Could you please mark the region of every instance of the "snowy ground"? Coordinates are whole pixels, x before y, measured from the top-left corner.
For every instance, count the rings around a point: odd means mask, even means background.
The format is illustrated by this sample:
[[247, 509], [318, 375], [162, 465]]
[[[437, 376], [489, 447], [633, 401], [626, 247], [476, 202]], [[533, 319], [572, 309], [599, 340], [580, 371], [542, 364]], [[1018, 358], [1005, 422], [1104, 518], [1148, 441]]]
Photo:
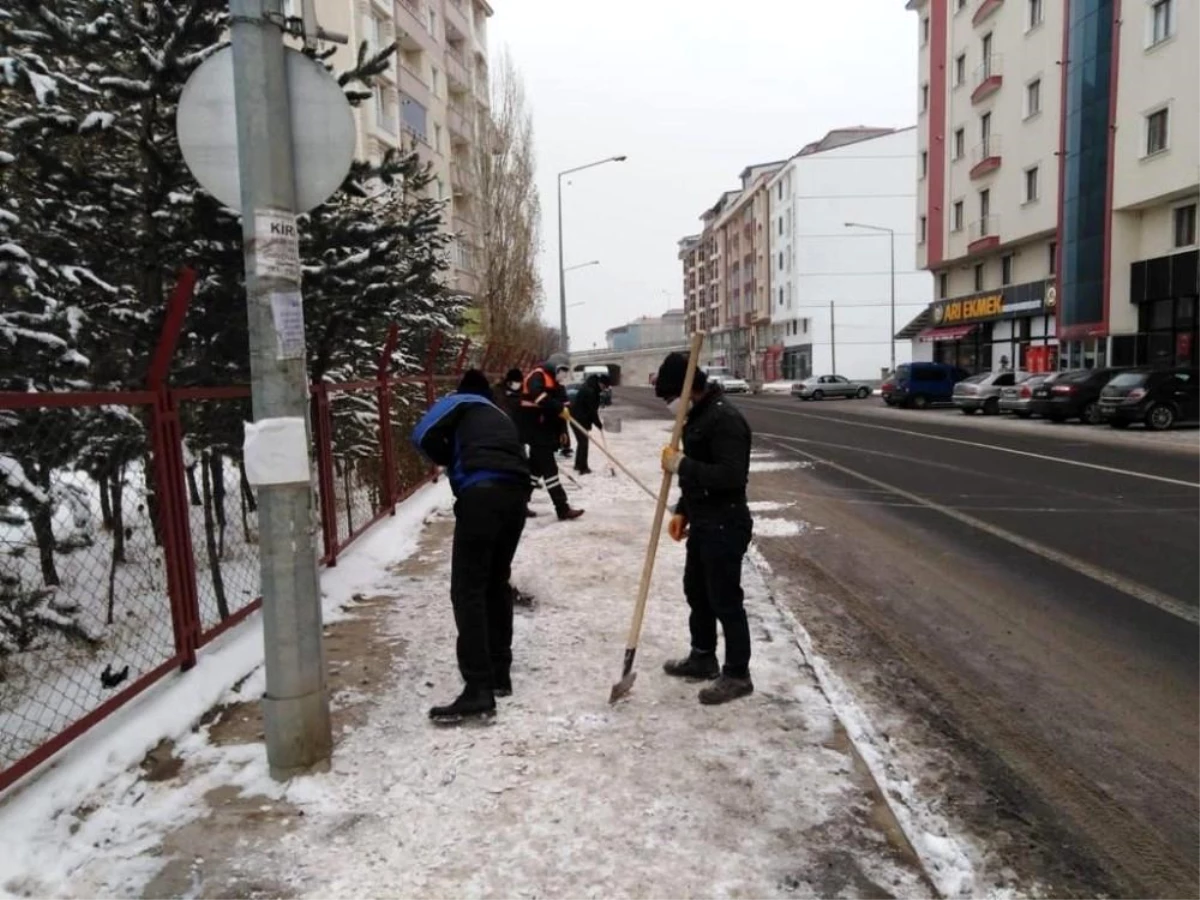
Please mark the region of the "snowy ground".
[[[451, 698], [458, 690], [448, 592], [450, 519], [444, 485], [423, 492], [359, 543], [323, 580], [329, 611], [345, 610], [328, 646], [341, 732], [331, 772], [278, 785], [269, 781], [254, 718], [262, 671], [223, 697], [222, 713], [199, 722], [201, 713], [254, 666], [262, 635], [255, 619], [220, 642], [199, 669], [128, 710], [133, 724], [117, 722], [85, 739], [58, 768], [0, 807], [0, 890], [25, 895], [556, 896], [929, 896], [934, 882], [941, 894], [975, 894], [968, 851], [941, 824], [901, 809], [899, 822], [868, 772], [885, 773], [885, 795], [896, 798], [905, 780], [869, 745], [870, 729], [810, 647], [807, 635], [776, 602], [757, 553], [747, 560], [745, 583], [754, 639], [754, 696], [726, 707], [704, 708], [695, 701], [696, 687], [665, 678], [658, 667], [687, 648], [686, 609], [680, 589], [684, 550], [663, 538], [630, 698], [613, 707], [606, 700], [617, 677], [653, 506], [637, 487], [610, 472], [594, 450], [594, 474], [569, 487], [585, 518], [558, 524], [541, 494], [515, 562], [514, 582], [537, 601], [517, 616], [513, 694], [491, 725], [438, 730], [425, 719], [428, 705]], [[652, 483], [668, 422], [629, 420], [610, 446], [641, 479]], [[760, 540], [803, 540], [809, 528], [780, 503], [754, 510]], [[382, 657], [384, 678], [346, 677], [351, 668]], [[162, 758], [133, 765], [160, 737], [175, 738]], [[753, 469], [776, 470], [780, 462], [758, 455]], [[238, 718], [248, 723], [239, 739], [224, 729]], [[438, 505], [419, 538], [417, 522]]]

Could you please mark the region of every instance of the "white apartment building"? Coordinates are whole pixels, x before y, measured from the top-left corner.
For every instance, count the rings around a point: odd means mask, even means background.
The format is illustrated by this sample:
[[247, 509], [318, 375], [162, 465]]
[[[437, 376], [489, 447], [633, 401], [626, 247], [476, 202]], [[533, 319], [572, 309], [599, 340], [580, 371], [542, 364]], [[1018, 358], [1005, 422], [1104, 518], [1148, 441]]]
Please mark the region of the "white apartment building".
[[[930, 274], [918, 269], [914, 258], [916, 207], [913, 179], [918, 166], [917, 129], [857, 128], [837, 129], [795, 155], [775, 173], [767, 186], [770, 206], [769, 222], [771, 354], [779, 357], [778, 376], [787, 379], [834, 373], [860, 378], [876, 377], [891, 364], [892, 334], [893, 233], [896, 318], [902, 324], [933, 298]], [[909, 344], [896, 344], [897, 362], [908, 361]]]
[[919, 74], [918, 262], [935, 275], [936, 301], [899, 334], [915, 338], [917, 355], [980, 370], [1009, 366], [1032, 369], [1195, 360], [1197, 272], [1195, 210], [1200, 168], [1200, 14], [1194, 0], [909, 0], [908, 7], [918, 13]]
[[355, 112], [358, 129], [357, 153], [360, 158], [379, 158], [388, 147], [413, 148], [432, 165], [435, 178], [430, 191], [448, 204], [447, 222], [456, 236], [451, 255], [453, 287], [470, 295], [478, 289], [474, 258], [480, 216], [473, 175], [473, 155], [479, 151], [479, 115], [490, 103], [486, 20], [494, 13], [487, 0], [338, 0], [317, 0], [317, 16], [323, 28], [350, 35], [349, 45], [340, 48], [333, 61], [336, 68], [350, 68], [362, 42], [375, 49], [397, 41], [400, 47], [387, 72], [379, 79], [372, 102], [360, 106]]

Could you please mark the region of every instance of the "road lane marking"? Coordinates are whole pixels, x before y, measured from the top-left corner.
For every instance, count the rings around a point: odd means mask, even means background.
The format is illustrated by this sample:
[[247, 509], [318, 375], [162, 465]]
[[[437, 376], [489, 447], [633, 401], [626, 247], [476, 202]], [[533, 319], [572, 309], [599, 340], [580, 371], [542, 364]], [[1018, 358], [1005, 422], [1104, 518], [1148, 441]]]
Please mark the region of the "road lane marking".
[[[786, 446], [782, 449], [800, 455], [916, 504], [939, 513], [1057, 564], [1192, 624], [1200, 624], [1200, 609], [1188, 606], [1161, 592], [1113, 573], [1066, 553], [1042, 545], [1034, 541], [955, 509], [928, 499], [793, 446]], [[768, 439], [783, 443], [794, 439], [773, 437]]]
[[846, 419], [780, 409], [772, 405], [752, 405], [748, 407], [798, 417], [815, 419], [858, 427], [885, 431], [1005, 453], [1131, 477], [1155, 481], [1200, 490], [1200, 483], [1192, 482], [1156, 475], [1074, 460], [989, 444], [965, 440], [882, 425], [853, 421]]

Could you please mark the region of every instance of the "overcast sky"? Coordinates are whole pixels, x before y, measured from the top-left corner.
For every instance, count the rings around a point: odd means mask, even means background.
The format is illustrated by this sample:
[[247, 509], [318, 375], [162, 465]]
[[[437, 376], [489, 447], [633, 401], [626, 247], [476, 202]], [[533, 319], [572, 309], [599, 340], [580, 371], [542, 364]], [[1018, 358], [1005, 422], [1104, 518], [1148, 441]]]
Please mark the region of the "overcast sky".
[[635, 317], [682, 305], [678, 238], [700, 230], [699, 216], [724, 190], [736, 187], [738, 173], [748, 164], [786, 158], [835, 127], [856, 125], [901, 126], [916, 124], [917, 23], [898, 0], [492, 0], [495, 14], [489, 22], [491, 53], [508, 49], [524, 78], [534, 117], [543, 217], [541, 270], [546, 297], [543, 319], [558, 325], [556, 173], [604, 157], [626, 154], [629, 161], [609, 164], [564, 179], [564, 247], [567, 266], [599, 258], [601, 265], [567, 273], [568, 310], [572, 347], [603, 346], [605, 330]]

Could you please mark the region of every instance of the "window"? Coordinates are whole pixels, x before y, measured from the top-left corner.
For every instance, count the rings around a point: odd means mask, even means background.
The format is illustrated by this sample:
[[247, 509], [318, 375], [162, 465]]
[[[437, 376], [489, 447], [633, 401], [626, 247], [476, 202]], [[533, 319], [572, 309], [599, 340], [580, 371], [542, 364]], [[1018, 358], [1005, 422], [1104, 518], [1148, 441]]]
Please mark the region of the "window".
[[979, 121], [980, 127], [980, 133], [981, 141], [984, 145], [984, 156], [990, 155], [987, 151], [987, 144], [991, 135], [991, 112], [982, 114]]
[[984, 189], [979, 192], [980, 216], [983, 221], [984, 229], [982, 233], [984, 235], [988, 234], [987, 227], [987, 220], [990, 215], [990, 189]]
[[1026, 85], [1025, 104], [1025, 118], [1030, 118], [1037, 115], [1041, 112], [1041, 78], [1031, 81]]
[[920, 110], [922, 112], [927, 112], [929, 105], [929, 85], [924, 83], [921, 87]]
[[954, 201], [952, 217], [953, 226], [952, 230], [957, 232], [962, 230], [964, 226], [964, 204], [962, 200]]
[[442, 127], [438, 124], [434, 124], [434, 150], [440, 153], [442, 146]]
[[1052, 276], [1056, 275], [1057, 269], [1057, 242], [1051, 242], [1048, 246], [1048, 273]]
[[777, 189], [777, 197], [779, 200], [783, 200], [783, 182], [779, 182]]
[[1146, 155], [1150, 156], [1168, 150], [1169, 132], [1169, 109], [1161, 109], [1146, 116]]
[[437, 36], [437, 13], [432, 9], [428, 10], [429, 28], [430, 33], [436, 38]]
[[961, 11], [966, 7], [967, 0], [955, 0], [956, 12]]
[[395, 122], [390, 109], [386, 93], [386, 89], [378, 84], [374, 90], [374, 104], [375, 120], [377, 127], [389, 133], [395, 133]]
[[992, 68], [993, 56], [992, 52], [993, 46], [993, 37], [992, 33], [987, 33], [981, 40], [981, 51], [983, 70], [983, 77], [986, 78], [992, 76]]
[[781, 251], [778, 255], [778, 268], [781, 272], [784, 267], [784, 256]]
[[1174, 34], [1174, 0], [1156, 0], [1150, 5], [1149, 36], [1149, 46], [1153, 47], [1169, 39]]
[[781, 307], [784, 303], [784, 288], [780, 286], [779, 291], [779, 298], [778, 302]]
[[1012, 283], [1013, 277], [1013, 270], [1014, 258], [1011, 253], [1002, 257], [1001, 262], [1002, 265], [1001, 280], [1002, 285], [1006, 286]]
[[929, 16], [922, 19], [922, 35], [921, 39], [922, 45], [928, 44], [930, 37], [931, 29]]
[[965, 156], [965, 129], [959, 127], [954, 134], [954, 159], [959, 160]]
[[919, 216], [919, 243], [924, 244], [927, 238], [927, 216]]
[[938, 291], [939, 299], [945, 299], [948, 295], [948, 273], [940, 273], [938, 277]]
[[435, 67], [431, 67], [431, 91], [434, 96], [439, 96], [439, 70]]
[[1032, 30], [1042, 24], [1044, 17], [1043, 0], [1028, 0], [1028, 19], [1027, 26], [1028, 30]]
[[974, 267], [974, 291], [980, 291], [984, 289], [984, 264], [976, 264]]
[[1039, 167], [1031, 167], [1024, 172], [1024, 203], [1030, 203], [1039, 199]]
[[928, 151], [922, 151], [920, 157], [920, 177], [923, 178], [927, 177], [928, 171]]
[[966, 53], [960, 55], [955, 59], [954, 76], [954, 87], [960, 87], [966, 83]]
[[1177, 207], [1174, 211], [1174, 245], [1178, 248], [1191, 246], [1197, 243], [1197, 204], [1193, 204], [1185, 206]]

